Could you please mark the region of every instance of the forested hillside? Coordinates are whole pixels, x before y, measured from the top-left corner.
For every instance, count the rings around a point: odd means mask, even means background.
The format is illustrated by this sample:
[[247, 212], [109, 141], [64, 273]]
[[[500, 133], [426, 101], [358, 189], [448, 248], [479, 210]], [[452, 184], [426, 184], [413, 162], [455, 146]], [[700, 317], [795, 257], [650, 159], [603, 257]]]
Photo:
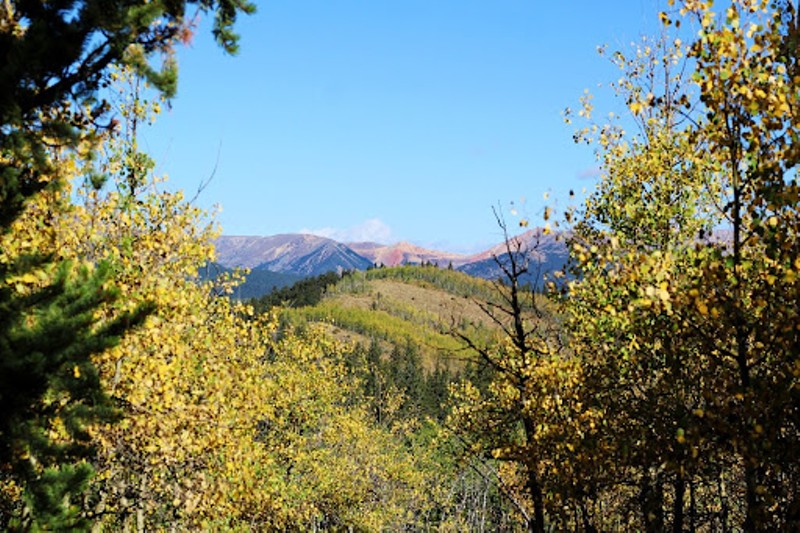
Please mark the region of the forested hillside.
[[[137, 125], [154, 120], [175, 87], [175, 45], [188, 40], [194, 27], [183, 15], [193, 2], [51, 4], [10, 2], [0, 9], [0, 56], [14, 59], [0, 66], [0, 455], [0, 528], [11, 531], [318, 531], [794, 531], [800, 529], [800, 198], [796, 172], [800, 156], [800, 21], [793, 3], [732, 0], [717, 14], [707, 2], [681, 2], [660, 15], [667, 35], [682, 23], [696, 27], [688, 44], [674, 38], [644, 39], [635, 49], [607, 54], [621, 72], [613, 87], [628, 112], [596, 121], [590, 93], [565, 118], [576, 123], [575, 141], [595, 146], [601, 176], [586, 200], [563, 210], [545, 209], [543, 236], [557, 230], [569, 237], [567, 270], [531, 284], [540, 256], [511, 231], [530, 223], [495, 213], [505, 240], [492, 259], [498, 281], [480, 280], [447, 268], [409, 266], [318, 276], [246, 303], [233, 298], [239, 274], [204, 280], [200, 270], [215, 260], [216, 224], [180, 192], [170, 192], [139, 142]], [[216, 10], [214, 36], [228, 52], [237, 49], [232, 25], [251, 5], [228, 0], [199, 3], [200, 11]]]
[[341, 274], [332, 273], [304, 280], [291, 287], [252, 301], [255, 311], [275, 313], [283, 329], [300, 332], [320, 327], [330, 336], [353, 346], [350, 362], [353, 372], [362, 377], [366, 395], [374, 400], [376, 413], [385, 412], [386, 393], [393, 391], [401, 398], [400, 415], [432, 416], [441, 422], [445, 415], [449, 385], [477, 368], [475, 357], [457, 337], [461, 334], [488, 341], [498, 332], [478, 303], [495, 299], [492, 283], [456, 271], [421, 265], [372, 269]]
[[[437, 363], [460, 366], [458, 352], [464, 349], [451, 332], [457, 327], [477, 335], [488, 335], [488, 319], [474, 302], [476, 298], [492, 297], [492, 286], [488, 282], [459, 273], [430, 266], [406, 266], [347, 273], [341, 277], [331, 274], [316, 279], [324, 283], [316, 297], [306, 300], [286, 300], [287, 305], [277, 313], [283, 322], [295, 328], [302, 328], [312, 323], [324, 323], [344, 339], [378, 339], [394, 345], [410, 342], [421, 349], [425, 366], [432, 369]], [[281, 298], [281, 292], [261, 300], [265, 302]], [[313, 283], [301, 282], [294, 287], [302, 288]], [[263, 309], [263, 304], [256, 303], [256, 309]]]

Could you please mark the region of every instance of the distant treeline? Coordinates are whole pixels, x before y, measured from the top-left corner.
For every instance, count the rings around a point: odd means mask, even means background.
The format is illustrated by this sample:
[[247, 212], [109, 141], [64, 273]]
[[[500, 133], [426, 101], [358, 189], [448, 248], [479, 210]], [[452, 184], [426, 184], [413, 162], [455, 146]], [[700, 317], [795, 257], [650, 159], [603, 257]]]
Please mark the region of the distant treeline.
[[276, 306], [295, 307], [311, 306], [320, 302], [328, 287], [338, 282], [342, 277], [349, 276], [350, 272], [346, 271], [341, 274], [334, 272], [329, 272], [318, 276], [302, 279], [290, 286], [277, 289], [259, 298], [252, 299], [250, 303], [257, 312], [264, 312]]

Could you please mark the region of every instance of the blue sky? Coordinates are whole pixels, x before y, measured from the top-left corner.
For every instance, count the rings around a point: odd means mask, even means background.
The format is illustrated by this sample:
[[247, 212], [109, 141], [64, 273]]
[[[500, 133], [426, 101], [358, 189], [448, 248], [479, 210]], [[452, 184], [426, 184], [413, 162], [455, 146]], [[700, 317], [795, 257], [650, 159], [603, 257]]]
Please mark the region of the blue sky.
[[564, 205], [569, 190], [594, 186], [592, 149], [572, 144], [572, 126], [564, 125], [561, 114], [566, 106], [576, 107], [585, 88], [596, 94], [597, 109], [603, 113], [621, 108], [599, 84], [617, 79], [618, 71], [595, 52], [598, 44], [625, 50], [633, 40], [659, 32], [657, 13], [665, 3], [658, 0], [561, 1], [507, 0], [273, 0], [259, 3], [257, 14], [240, 20], [241, 53], [228, 57], [215, 47], [204, 21], [192, 45], [180, 51], [180, 84], [177, 98], [142, 139], [172, 187], [185, 189], [190, 196], [217, 166], [214, 178], [196, 202], [203, 207], [222, 206], [218, 219], [228, 235], [262, 235], [306, 231], [346, 240], [405, 241], [455, 251], [476, 251], [499, 240], [491, 209], [499, 204], [507, 209], [511, 201], [537, 225], [548, 193], [550, 204]]

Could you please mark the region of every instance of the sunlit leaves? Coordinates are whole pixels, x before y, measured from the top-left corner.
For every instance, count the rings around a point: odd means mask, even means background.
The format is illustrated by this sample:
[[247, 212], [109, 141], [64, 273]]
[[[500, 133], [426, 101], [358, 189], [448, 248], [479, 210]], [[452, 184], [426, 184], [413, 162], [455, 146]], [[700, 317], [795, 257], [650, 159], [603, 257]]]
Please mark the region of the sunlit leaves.
[[[4, 241], [0, 261], [34, 250], [92, 266], [104, 265], [108, 282], [121, 296], [94, 312], [102, 323], [145, 305], [155, 310], [141, 328], [113, 348], [102, 350], [94, 357], [103, 384], [122, 414], [119, 424], [98, 424], [88, 429], [97, 451], [94, 463], [98, 473], [81, 511], [110, 529], [171, 527], [192, 530], [229, 528], [350, 527], [373, 530], [415, 522], [414, 513], [425, 507], [424, 479], [399, 434], [373, 424], [365, 402], [360, 404], [357, 385], [344, 366], [345, 347], [324, 339], [319, 331], [301, 338], [279, 328], [270, 316], [254, 316], [251, 309], [223, 297], [234, 281], [198, 284], [197, 269], [215, 257], [212, 242], [217, 228], [179, 192], [167, 192], [163, 179], [152, 176], [153, 162], [136, 148], [134, 123], [158, 113], [157, 105], [146, 101], [136, 78], [122, 71], [116, 76], [123, 87], [118, 99], [122, 122], [116, 136], [105, 137], [95, 158], [82, 151], [56, 154], [72, 174], [73, 188], [37, 195]], [[52, 273], [28, 270], [4, 280], [23, 295], [48, 281]], [[91, 368], [72, 364], [63, 370], [68, 379], [85, 380]], [[104, 175], [106, 184], [90, 179], [82, 183], [76, 175], [81, 169], [87, 176]], [[3, 494], [13, 495], [13, 487], [6, 486]]]
[[[640, 130], [631, 137], [610, 126], [595, 126], [604, 171], [596, 193], [587, 202], [572, 245], [578, 279], [570, 284], [567, 299], [587, 375], [596, 385], [600, 402], [621, 426], [613, 453], [622, 453], [620, 462], [642, 470], [643, 493], [657, 499], [659, 492], [647, 489], [670, 473], [676, 494], [682, 494], [687, 474], [713, 495], [715, 482], [737, 485], [745, 496], [732, 504], [740, 513], [735, 520], [746, 529], [790, 527], [794, 494], [791, 451], [799, 434], [792, 418], [795, 384], [797, 297], [795, 258], [798, 250], [796, 165], [798, 161], [796, 58], [797, 21], [793, 4], [734, 1], [715, 14], [709, 2], [684, 1], [679, 11], [661, 14], [663, 24], [677, 26], [681, 17], [693, 18], [701, 32], [683, 53], [691, 62], [698, 103], [684, 83], [656, 93], [651, 82], [658, 76], [667, 81], [674, 58], [662, 51], [658, 75], [620, 54], [613, 56], [622, 68], [635, 68], [617, 83]], [[650, 57], [647, 46], [636, 54], [639, 59]], [[647, 527], [658, 527], [659, 511]], [[684, 514], [675, 506], [675, 521]], [[653, 500], [656, 510], [665, 505]]]

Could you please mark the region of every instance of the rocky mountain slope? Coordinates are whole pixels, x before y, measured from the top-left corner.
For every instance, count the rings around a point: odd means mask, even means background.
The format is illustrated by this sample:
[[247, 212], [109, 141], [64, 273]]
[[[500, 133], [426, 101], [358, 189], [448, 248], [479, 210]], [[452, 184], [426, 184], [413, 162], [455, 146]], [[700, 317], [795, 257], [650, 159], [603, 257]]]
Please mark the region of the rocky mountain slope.
[[[364, 270], [376, 265], [389, 267], [407, 264], [429, 263], [444, 268], [451, 267], [476, 277], [495, 279], [503, 274], [495, 259], [507, 255], [508, 249], [505, 242], [479, 253], [470, 255], [427, 249], [405, 242], [389, 245], [367, 242], [345, 244], [327, 238], [305, 234], [283, 234], [271, 236], [222, 236], [216, 242], [217, 262], [227, 268], [241, 267], [250, 269], [254, 272], [267, 271], [304, 277], [316, 276], [328, 272]], [[563, 240], [551, 234], [546, 234], [540, 229], [533, 229], [512, 238], [511, 249], [526, 253], [534, 263], [530, 272], [536, 276], [562, 268], [566, 262], [568, 254]]]
[[524, 281], [535, 284], [539, 282], [542, 275], [562, 269], [566, 264], [568, 257], [568, 252], [562, 235], [547, 234], [540, 228], [536, 228], [511, 238], [508, 243], [502, 242], [489, 249], [469, 257], [457, 269], [473, 276], [488, 279], [496, 279], [504, 274], [496, 258], [502, 263], [506, 263], [509, 252], [523, 254], [527, 256], [530, 262], [529, 274]]
[[369, 259], [375, 264], [390, 267], [406, 264], [415, 264], [430, 263], [442, 267], [446, 267], [451, 264], [456, 267], [469, 262], [469, 256], [449, 252], [426, 249], [407, 242], [401, 242], [390, 245], [368, 242], [348, 243], [346, 245], [360, 255]]
[[374, 264], [370, 260], [358, 254], [345, 245], [334, 240], [307, 234], [283, 234], [265, 237], [247, 236], [222, 236], [216, 242], [217, 262], [228, 268], [242, 267], [254, 270], [269, 270], [275, 272], [297, 274], [303, 276], [315, 276], [329, 271], [364, 270]]

